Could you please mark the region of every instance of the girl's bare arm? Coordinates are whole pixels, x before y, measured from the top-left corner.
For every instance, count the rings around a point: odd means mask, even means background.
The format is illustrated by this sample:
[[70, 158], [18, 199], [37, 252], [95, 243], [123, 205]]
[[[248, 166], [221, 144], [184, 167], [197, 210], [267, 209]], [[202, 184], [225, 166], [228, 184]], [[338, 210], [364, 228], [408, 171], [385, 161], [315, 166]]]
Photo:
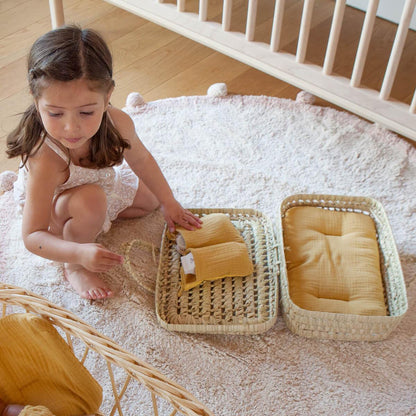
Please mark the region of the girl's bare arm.
[[200, 226], [200, 220], [187, 210], [184, 209], [175, 198], [169, 185], [155, 159], [143, 144], [136, 134], [133, 121], [127, 114], [115, 108], [111, 108], [111, 115], [117, 128], [124, 138], [130, 142], [131, 148], [126, 150], [124, 154], [126, 160], [130, 167], [136, 174], [143, 181], [159, 200], [167, 222], [171, 229], [176, 223], [190, 229]]

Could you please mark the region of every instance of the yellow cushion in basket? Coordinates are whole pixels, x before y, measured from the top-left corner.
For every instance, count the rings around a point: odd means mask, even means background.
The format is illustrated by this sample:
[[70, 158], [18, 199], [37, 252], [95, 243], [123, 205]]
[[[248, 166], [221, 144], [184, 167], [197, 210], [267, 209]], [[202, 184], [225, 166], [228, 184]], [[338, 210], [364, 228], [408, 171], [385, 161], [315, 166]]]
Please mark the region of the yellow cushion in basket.
[[293, 302], [300, 307], [307, 310], [347, 314], [368, 315], [386, 315], [386, 311], [380, 267], [378, 246], [374, 221], [367, 215], [359, 213], [332, 211], [315, 207], [293, 207], [287, 211], [283, 220], [284, 235], [290, 296]]
[[201, 228], [191, 231], [179, 226], [177, 228], [177, 232], [181, 234], [186, 244], [186, 249], [204, 247], [219, 244], [232, 241], [244, 243], [244, 240], [237, 229], [235, 228], [227, 215], [222, 213], [212, 213], [201, 218], [202, 224]]
[[[197, 286], [206, 281], [211, 281], [227, 277], [236, 277], [247, 276], [253, 273], [253, 265], [251, 261], [245, 241], [228, 216], [222, 213], [212, 213], [201, 218], [202, 222], [201, 228], [191, 231], [187, 230], [182, 227], [177, 227], [177, 231], [182, 237], [185, 244], [185, 248], [181, 254], [185, 254], [192, 253], [195, 265], [195, 274], [185, 274], [183, 267], [180, 268], [181, 280], [181, 290], [186, 291]], [[173, 234], [170, 238], [176, 238]]]
[[183, 290], [186, 291], [200, 284], [204, 281], [210, 281], [226, 277], [248, 276], [253, 273], [253, 265], [248, 254], [247, 245], [243, 242], [237, 242], [233, 241], [206, 247], [192, 248], [187, 250], [192, 253], [195, 264], [195, 274], [185, 274], [182, 267], [180, 268], [181, 278], [181, 285]]
[[102, 390], [100, 386], [74, 355], [69, 346], [49, 322], [32, 314], [13, 314], [0, 319], [0, 398], [7, 403], [26, 405], [39, 405], [46, 406], [55, 416], [68, 416], [92, 414], [99, 410], [102, 399]]

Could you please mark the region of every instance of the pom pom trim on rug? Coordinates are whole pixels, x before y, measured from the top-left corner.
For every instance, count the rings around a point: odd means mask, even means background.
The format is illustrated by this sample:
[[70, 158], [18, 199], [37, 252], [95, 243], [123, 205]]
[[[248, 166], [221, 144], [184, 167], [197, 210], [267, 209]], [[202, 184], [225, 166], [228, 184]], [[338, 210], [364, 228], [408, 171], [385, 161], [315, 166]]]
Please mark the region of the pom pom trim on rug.
[[133, 92], [129, 94], [126, 100], [126, 106], [134, 108], [135, 107], [139, 107], [145, 105], [146, 103], [144, 99], [140, 93], [136, 92]]
[[301, 91], [297, 94], [296, 98], [296, 102], [300, 103], [313, 105], [315, 102], [315, 96], [306, 91]]
[[223, 97], [227, 96], [228, 93], [227, 86], [225, 83], [215, 83], [210, 86], [207, 91], [207, 95], [211, 97]]

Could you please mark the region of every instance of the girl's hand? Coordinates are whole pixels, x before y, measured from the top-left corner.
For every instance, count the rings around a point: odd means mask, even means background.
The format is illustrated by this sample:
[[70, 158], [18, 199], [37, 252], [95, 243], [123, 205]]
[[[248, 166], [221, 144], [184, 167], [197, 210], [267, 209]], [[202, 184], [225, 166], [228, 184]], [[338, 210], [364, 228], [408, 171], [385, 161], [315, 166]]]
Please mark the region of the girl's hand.
[[166, 203], [161, 205], [161, 209], [163, 213], [169, 229], [172, 233], [176, 230], [176, 224], [181, 226], [188, 230], [193, 230], [201, 227], [201, 219], [188, 210], [185, 209], [174, 199], [168, 203]]
[[98, 273], [107, 271], [111, 268], [123, 262], [123, 257], [109, 250], [100, 244], [94, 243], [84, 243], [80, 245], [79, 256], [80, 260], [79, 263], [86, 269], [90, 271]]

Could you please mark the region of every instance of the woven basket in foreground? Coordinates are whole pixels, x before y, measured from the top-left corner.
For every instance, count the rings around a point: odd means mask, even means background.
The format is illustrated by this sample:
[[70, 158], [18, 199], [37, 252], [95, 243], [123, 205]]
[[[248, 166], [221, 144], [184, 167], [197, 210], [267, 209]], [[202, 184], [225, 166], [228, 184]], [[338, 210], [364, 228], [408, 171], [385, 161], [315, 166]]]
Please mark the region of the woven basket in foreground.
[[[305, 310], [294, 304], [290, 298], [284, 250], [279, 250], [281, 264], [280, 277], [280, 286], [283, 315], [288, 328], [293, 332], [306, 337], [355, 341], [376, 341], [385, 339], [397, 326], [407, 309], [407, 301], [405, 284], [398, 254], [390, 226], [385, 212], [380, 202], [371, 198], [346, 196], [302, 194], [291, 196], [282, 201], [280, 213], [283, 218], [287, 210], [296, 206], [308, 206], [319, 207], [331, 210], [362, 213], [370, 216], [375, 223], [380, 254], [381, 270], [385, 292], [385, 300], [388, 310], [388, 316], [367, 316], [321, 312]], [[284, 232], [280, 226], [278, 237], [280, 247], [284, 248]]]
[[156, 311], [158, 319], [161, 325], [168, 330], [199, 333], [236, 334], [247, 334], [260, 333], [267, 330], [273, 325], [277, 317], [278, 293], [278, 265], [276, 248], [272, 225], [269, 219], [259, 212], [254, 210], [234, 209], [192, 209], [191, 211], [201, 216], [213, 213], [224, 213], [229, 215], [231, 222], [240, 232], [246, 243], [254, 268], [253, 275], [241, 277], [228, 277], [210, 282], [206, 282], [179, 295], [180, 286], [180, 256], [175, 247], [175, 243], [167, 237], [166, 228], [163, 234], [156, 287]]
[[[164, 376], [145, 362], [141, 361], [132, 354], [124, 350], [112, 340], [102, 335], [88, 324], [80, 320], [70, 312], [49, 302], [44, 298], [21, 288], [0, 283], [0, 301], [3, 305], [2, 316], [11, 313], [22, 312], [21, 309], [39, 316], [53, 324], [66, 338], [67, 342], [72, 349], [75, 344], [81, 344], [83, 351], [81, 362], [91, 371], [86, 364], [89, 352], [95, 352], [99, 359], [103, 360], [108, 371], [107, 375], [112, 385], [112, 397], [103, 397], [111, 409], [104, 414], [112, 415], [116, 414], [121, 415], [129, 413], [123, 413], [123, 398], [128, 389], [130, 397], [136, 397], [135, 392], [139, 389], [146, 388], [149, 392], [149, 402], [145, 408], [152, 408], [154, 416], [161, 415], [160, 408], [165, 410], [162, 414], [193, 416], [214, 416], [209, 410], [185, 389]], [[143, 403], [137, 403], [137, 408], [135, 414], [147, 414], [142, 412]], [[129, 406], [133, 405], [130, 401]]]

